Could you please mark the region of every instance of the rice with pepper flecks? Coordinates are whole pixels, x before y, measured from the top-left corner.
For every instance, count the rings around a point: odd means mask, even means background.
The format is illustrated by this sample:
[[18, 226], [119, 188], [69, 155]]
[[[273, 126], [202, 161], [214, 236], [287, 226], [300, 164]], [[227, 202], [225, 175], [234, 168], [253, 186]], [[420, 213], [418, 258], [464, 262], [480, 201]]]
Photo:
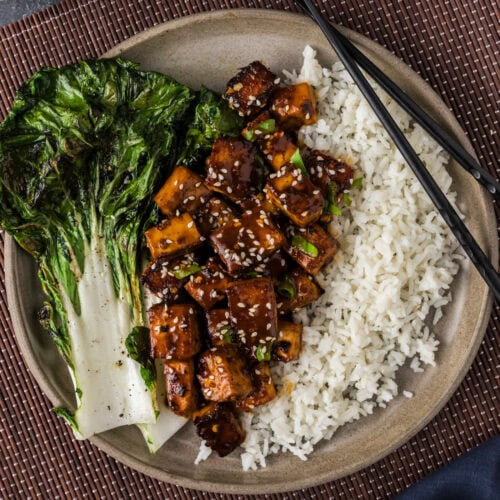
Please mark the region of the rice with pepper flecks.
[[[435, 323], [441, 317], [440, 308], [452, 299], [447, 291], [458, 269], [457, 243], [346, 71], [337, 62], [331, 70], [320, 66], [311, 47], [305, 47], [303, 66], [299, 75], [286, 73], [289, 83], [308, 81], [317, 91], [320, 120], [315, 125], [301, 128], [300, 137], [306, 145], [350, 160], [364, 179], [362, 187], [349, 192], [352, 204], [331, 228], [342, 247], [335, 261], [323, 271], [318, 280], [325, 290], [324, 295], [310, 307], [299, 312], [294, 319], [304, 324], [303, 349], [299, 361], [287, 364], [274, 364], [271, 372], [279, 393], [276, 399], [243, 417], [247, 435], [241, 456], [243, 469], [247, 470], [266, 465], [265, 457], [270, 454], [289, 451], [304, 460], [321, 439], [329, 439], [340, 426], [369, 414], [378, 406], [384, 406], [400, 392], [409, 398], [411, 393], [396, 385], [395, 376], [398, 368], [409, 360], [414, 371], [422, 371], [421, 364], [433, 364], [438, 341], [423, 321], [431, 312]], [[457, 195], [450, 191], [451, 179], [444, 167], [448, 159], [443, 150], [386, 95], [379, 91], [383, 101], [452, 203]]]

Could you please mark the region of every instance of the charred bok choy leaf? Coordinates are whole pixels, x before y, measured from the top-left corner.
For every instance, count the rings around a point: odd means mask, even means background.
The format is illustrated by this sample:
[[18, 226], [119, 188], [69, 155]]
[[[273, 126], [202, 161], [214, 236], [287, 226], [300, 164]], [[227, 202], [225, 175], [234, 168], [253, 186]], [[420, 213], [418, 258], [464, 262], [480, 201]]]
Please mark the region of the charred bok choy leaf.
[[231, 116], [216, 95], [203, 91], [199, 94], [159, 73], [141, 71], [136, 64], [119, 59], [82, 62], [59, 69], [44, 68], [27, 81], [18, 92], [11, 111], [0, 127], [0, 225], [37, 261], [39, 277], [48, 299], [40, 316], [43, 325], [48, 328], [68, 364], [74, 381], [77, 405], [74, 415], [66, 409], [57, 410], [72, 426], [78, 436], [84, 438], [120, 425], [154, 423], [156, 419], [155, 383], [151, 363], [141, 354], [135, 362], [127, 352], [125, 341], [130, 331], [137, 332], [127, 347], [143, 346], [140, 327], [145, 323], [139, 279], [139, 259], [145, 228], [158, 218], [152, 198], [183, 150], [184, 159], [209, 146], [217, 134], [230, 129]]

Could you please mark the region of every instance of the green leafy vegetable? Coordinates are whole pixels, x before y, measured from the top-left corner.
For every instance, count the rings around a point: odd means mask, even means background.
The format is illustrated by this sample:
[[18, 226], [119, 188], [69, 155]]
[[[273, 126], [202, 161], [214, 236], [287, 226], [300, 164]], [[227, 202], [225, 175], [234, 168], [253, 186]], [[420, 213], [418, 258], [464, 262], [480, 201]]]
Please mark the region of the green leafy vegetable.
[[194, 263], [190, 265], [177, 270], [173, 271], [174, 276], [178, 279], [182, 279], [196, 273], [201, 270], [201, 268], [198, 264]]
[[185, 144], [180, 153], [177, 163], [194, 169], [206, 155], [210, 152], [213, 142], [221, 136], [236, 136], [243, 127], [244, 119], [229, 108], [225, 102], [218, 95], [203, 86], [199, 92], [194, 111], [194, 116], [190, 124], [188, 124], [188, 131], [186, 135]]
[[[38, 317], [52, 336], [71, 369], [78, 398], [72, 426], [83, 438], [119, 425], [137, 423], [152, 424], [156, 418], [156, 405], [153, 388], [154, 380], [146, 368], [125, 355], [125, 339], [132, 328], [145, 325], [139, 278], [143, 231], [158, 220], [159, 213], [151, 199], [180, 156], [194, 163], [219, 134], [235, 133], [238, 122], [237, 114], [228, 109], [219, 97], [205, 89], [197, 93], [162, 74], [142, 71], [133, 62], [118, 60], [86, 61], [58, 69], [44, 68], [27, 81], [18, 92], [11, 111], [0, 127], [0, 225], [37, 261], [39, 278], [48, 299]], [[67, 410], [59, 409], [58, 413], [71, 423]]]
[[125, 344], [128, 353], [133, 360], [138, 362], [141, 366], [140, 374], [149, 390], [154, 391], [156, 383], [156, 373], [154, 361], [151, 357], [151, 349], [149, 329], [145, 327], [134, 327], [126, 339]]
[[301, 170], [304, 175], [308, 175], [305, 165], [301, 156], [299, 148], [297, 148], [295, 152], [293, 154], [290, 159], [290, 162], [296, 166]]
[[343, 193], [342, 195], [342, 199], [344, 203], [346, 206], [350, 206], [352, 202], [352, 201], [348, 194], [347, 193]]
[[292, 246], [299, 248], [303, 252], [308, 255], [314, 258], [318, 257], [319, 251], [317, 247], [303, 237], [299, 235], [295, 235], [292, 239]]
[[67, 409], [63, 408], [54, 408], [52, 409], [53, 413], [62, 418], [70, 425], [76, 433], [79, 433], [79, 429], [78, 424], [74, 417]]

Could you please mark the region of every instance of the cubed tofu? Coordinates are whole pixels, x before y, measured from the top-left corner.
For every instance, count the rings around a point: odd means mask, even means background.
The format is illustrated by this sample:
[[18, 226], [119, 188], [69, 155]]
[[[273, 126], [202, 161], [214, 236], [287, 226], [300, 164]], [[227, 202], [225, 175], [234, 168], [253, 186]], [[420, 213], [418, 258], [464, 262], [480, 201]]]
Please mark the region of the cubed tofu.
[[261, 362], [255, 365], [252, 370], [253, 382], [255, 390], [246, 397], [240, 400], [235, 403], [236, 409], [240, 411], [252, 411], [255, 407], [263, 405], [274, 399], [276, 396], [276, 390], [272, 381], [270, 369], [268, 363]]
[[169, 306], [160, 303], [152, 306], [149, 310], [149, 318], [150, 328], [152, 357], [166, 359], [187, 360], [191, 358], [199, 352], [201, 348], [200, 330], [198, 316], [194, 306], [186, 304], [178, 304]]
[[266, 106], [271, 93], [280, 80], [268, 69], [260, 61], [255, 61], [240, 70], [238, 74], [229, 81], [223, 97], [228, 103], [230, 107], [238, 112], [242, 116], [251, 116], [256, 114]]
[[297, 145], [288, 137], [284, 131], [279, 130], [270, 135], [265, 136], [264, 140], [259, 144], [264, 157], [273, 168], [273, 169], [277, 171], [284, 165], [290, 161], [297, 149]]
[[285, 253], [281, 250], [278, 251], [265, 258], [254, 267], [241, 276], [245, 278], [266, 277], [270, 277], [274, 282], [282, 278], [289, 268], [289, 263], [285, 257]]
[[296, 268], [289, 274], [282, 276], [282, 280], [275, 285], [275, 289], [277, 294], [277, 305], [279, 314], [284, 314], [295, 311], [312, 303], [322, 295], [322, 291], [318, 285], [314, 282], [313, 278], [300, 268]]
[[212, 308], [217, 303], [225, 298], [225, 294], [227, 289], [233, 281], [226, 273], [218, 258], [209, 258], [206, 263], [203, 269], [191, 276], [185, 285], [185, 289], [198, 304], [205, 310]]
[[260, 114], [253, 120], [248, 123], [241, 133], [242, 137], [251, 142], [260, 141], [264, 138], [270, 134], [274, 133], [276, 130], [276, 121], [266, 110]]
[[232, 328], [230, 322], [230, 316], [229, 309], [225, 308], [223, 309], [212, 309], [206, 313], [207, 325], [207, 335], [211, 345], [213, 346], [224, 345], [232, 342]]
[[195, 382], [195, 377], [194, 362], [192, 359], [187, 361], [170, 360], [165, 362], [164, 370], [166, 386], [166, 398], [167, 404], [175, 414], [188, 418], [198, 409], [198, 391]]
[[170, 217], [185, 212], [193, 214], [214, 194], [205, 186], [202, 178], [191, 170], [183, 166], [177, 166], [173, 171], [155, 197], [154, 200], [164, 215]]
[[230, 453], [244, 441], [245, 437], [245, 432], [239, 420], [239, 417], [232, 403], [210, 403], [198, 411], [192, 416], [198, 435], [205, 441], [206, 445], [216, 451], [220, 457], [224, 457]]
[[171, 304], [183, 299], [183, 287], [190, 274], [195, 272], [201, 268], [196, 262], [192, 253], [181, 257], [171, 259], [170, 257], [160, 257], [151, 261], [144, 271], [140, 279], [142, 285], [146, 287], [150, 292], [162, 298], [162, 301]]
[[284, 242], [283, 234], [279, 231], [265, 211], [260, 211], [256, 213], [252, 212], [250, 214], [244, 213], [241, 218], [235, 218], [210, 235], [209, 239], [215, 251], [219, 256], [231, 275], [237, 274], [246, 269], [252, 268], [262, 262], [266, 257], [279, 249]]
[[258, 191], [262, 181], [262, 169], [257, 156], [257, 149], [249, 142], [236, 139], [217, 139], [213, 145], [211, 153], [206, 161], [206, 184], [209, 189], [224, 195], [233, 201], [237, 201], [243, 198], [250, 196]]
[[273, 346], [273, 359], [285, 362], [293, 361], [299, 359], [302, 346], [302, 335], [303, 327], [301, 324], [297, 324], [285, 321], [279, 321], [279, 329], [278, 338]]
[[276, 301], [272, 281], [268, 278], [255, 278], [255, 279], [236, 281], [227, 291], [231, 322], [234, 329], [236, 338], [241, 347], [251, 359], [261, 361], [270, 360], [270, 347], [275, 339], [277, 332], [277, 323], [278, 319]]
[[262, 210], [271, 214], [275, 214], [279, 213], [278, 208], [269, 201], [263, 192], [261, 192], [256, 195], [249, 198], [244, 199], [239, 202], [239, 205], [242, 211], [247, 213], [247, 215], [252, 215], [252, 213], [256, 213]]
[[270, 101], [271, 114], [275, 117], [280, 126], [287, 130], [296, 130], [305, 125], [310, 125], [316, 123], [318, 119], [316, 95], [312, 86], [305, 82], [298, 84], [275, 89]]
[[197, 377], [200, 384], [202, 395], [206, 400], [219, 402], [228, 401], [234, 401], [242, 398], [248, 395], [253, 389], [250, 373], [245, 359], [240, 353], [235, 345], [228, 344], [217, 346], [203, 352], [198, 359], [198, 364]]
[[286, 232], [287, 238], [284, 247], [288, 254], [307, 272], [313, 275], [318, 274], [323, 267], [332, 261], [337, 251], [338, 245], [337, 241], [318, 224], [314, 224], [305, 228], [300, 228], [293, 226], [289, 226]]
[[166, 219], [156, 226], [146, 231], [145, 234], [147, 244], [153, 259], [163, 256], [172, 256], [187, 252], [192, 249], [202, 244], [203, 240], [198, 230], [192, 217], [188, 213], [184, 213], [179, 216]]
[[320, 219], [324, 209], [325, 200], [320, 191], [299, 168], [290, 164], [286, 164], [278, 172], [271, 174], [265, 187], [265, 192], [268, 199], [298, 226], [305, 227], [314, 222]]
[[231, 220], [236, 216], [234, 210], [222, 199], [214, 196], [208, 200], [206, 204], [202, 207], [198, 213], [193, 216], [199, 231], [204, 236], [208, 236], [208, 234], [221, 227], [227, 222]]
[[330, 195], [328, 185], [333, 182], [335, 183], [335, 192], [340, 193], [351, 188], [352, 181], [354, 176], [354, 168], [343, 161], [334, 158], [323, 152], [316, 150], [312, 150], [306, 155], [304, 160], [306, 168], [310, 176], [312, 182], [321, 190], [323, 195], [326, 197]]

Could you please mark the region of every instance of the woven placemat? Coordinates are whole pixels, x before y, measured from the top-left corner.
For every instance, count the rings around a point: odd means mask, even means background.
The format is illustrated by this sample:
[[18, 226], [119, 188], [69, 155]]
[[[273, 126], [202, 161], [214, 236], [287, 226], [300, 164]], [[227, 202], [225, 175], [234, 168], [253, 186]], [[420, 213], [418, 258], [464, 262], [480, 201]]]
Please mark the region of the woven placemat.
[[[329, 19], [366, 35], [391, 50], [428, 81], [452, 110], [471, 140], [483, 166], [495, 174], [495, 156], [500, 150], [498, 134], [499, 82], [498, 53], [494, 48], [498, 38], [499, 13], [490, 0], [463, 0], [404, 2], [388, 0], [327, 0], [321, 4]], [[195, 491], [159, 482], [125, 467], [88, 443], [75, 441], [63, 422], [50, 412], [50, 405], [28, 370], [16, 345], [5, 297], [3, 241], [0, 236], [0, 498], [65, 497], [171, 498], [224, 497]], [[100, 55], [114, 45], [144, 29], [168, 20], [198, 12], [231, 7], [273, 8], [298, 11], [291, 1], [205, 1], [124, 0], [86, 1], [68, 0], [0, 30], [0, 115], [5, 116], [17, 87], [43, 65], [58, 65]], [[498, 334], [500, 325], [498, 304], [494, 309], [485, 337], [473, 366], [448, 404], [429, 425], [398, 450], [372, 466], [345, 478], [313, 488], [281, 495], [266, 495], [266, 498], [376, 498], [392, 497], [432, 471], [499, 432], [498, 388], [500, 349]], [[494, 207], [500, 221], [499, 206]]]

